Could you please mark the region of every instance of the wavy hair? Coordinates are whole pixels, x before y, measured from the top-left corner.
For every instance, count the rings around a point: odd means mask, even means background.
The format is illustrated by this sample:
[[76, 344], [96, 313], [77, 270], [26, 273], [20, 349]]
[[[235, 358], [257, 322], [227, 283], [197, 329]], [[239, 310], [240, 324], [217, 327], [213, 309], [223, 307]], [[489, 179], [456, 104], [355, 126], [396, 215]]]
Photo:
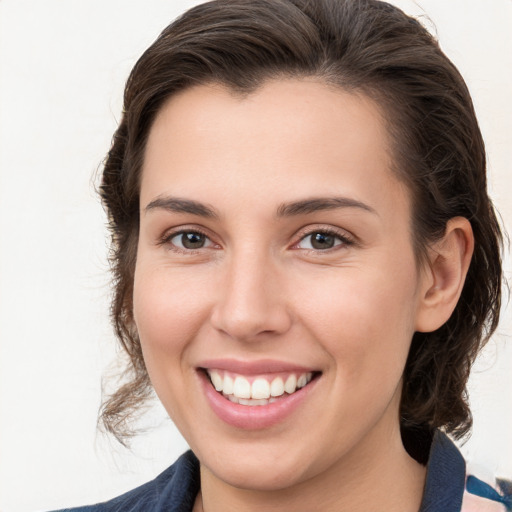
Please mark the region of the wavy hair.
[[381, 107], [393, 142], [394, 172], [408, 186], [412, 199], [413, 246], [420, 262], [428, 245], [442, 237], [448, 220], [459, 215], [470, 220], [475, 239], [475, 250], [460, 299], [450, 319], [438, 331], [414, 334], [404, 373], [400, 415], [402, 432], [429, 432], [440, 427], [458, 438], [468, 433], [472, 422], [465, 387], [474, 358], [497, 326], [500, 309], [502, 275], [501, 264], [502, 234], [487, 190], [485, 149], [466, 82], [427, 30], [417, 21], [390, 4], [376, 0], [216, 0], [193, 7], [167, 27], [136, 63], [126, 84], [122, 118], [105, 161], [100, 192], [108, 216], [111, 233], [111, 260], [114, 290], [111, 314], [116, 333], [127, 360], [125, 383], [103, 401], [99, 421], [124, 444], [132, 433], [130, 421], [152, 392], [133, 318], [132, 298], [139, 225], [139, 189], [145, 146], [155, 115], [170, 96], [196, 84], [219, 83], [238, 93], [249, 94], [268, 79], [314, 77], [345, 90], [368, 95]]

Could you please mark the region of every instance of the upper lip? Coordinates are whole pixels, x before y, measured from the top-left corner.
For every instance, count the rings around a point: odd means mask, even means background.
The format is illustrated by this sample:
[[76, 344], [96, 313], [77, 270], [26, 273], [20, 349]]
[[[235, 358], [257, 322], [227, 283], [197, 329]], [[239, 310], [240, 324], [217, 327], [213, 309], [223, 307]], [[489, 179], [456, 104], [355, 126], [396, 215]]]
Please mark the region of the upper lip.
[[201, 361], [197, 367], [201, 369], [214, 369], [223, 370], [243, 375], [254, 375], [268, 373], [291, 372], [305, 373], [310, 372], [317, 372], [318, 369], [302, 365], [284, 361], [268, 359], [264, 359], [249, 361], [227, 358], [220, 358]]

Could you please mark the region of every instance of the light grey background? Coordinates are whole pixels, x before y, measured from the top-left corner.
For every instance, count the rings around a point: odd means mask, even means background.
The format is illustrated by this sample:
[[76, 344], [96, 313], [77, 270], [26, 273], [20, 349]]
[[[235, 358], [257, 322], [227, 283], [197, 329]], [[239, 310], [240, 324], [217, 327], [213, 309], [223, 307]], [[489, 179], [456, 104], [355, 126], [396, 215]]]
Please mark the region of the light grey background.
[[[187, 447], [158, 404], [146, 415], [145, 424], [156, 427], [136, 441], [131, 453], [95, 432], [96, 416], [100, 401], [101, 376], [115, 357], [114, 340], [108, 321], [109, 293], [105, 218], [93, 188], [93, 177], [107, 150], [121, 110], [122, 85], [138, 56], [176, 15], [197, 2], [181, 0], [0, 0], [0, 477], [0, 511], [33, 511], [89, 503], [109, 498], [152, 478]], [[512, 0], [429, 0], [417, 1], [393, 1], [409, 13], [421, 15], [430, 29], [436, 31], [442, 46], [467, 79], [488, 147], [491, 192], [507, 226], [512, 225], [512, 179], [510, 175], [512, 140]], [[512, 369], [511, 310], [506, 310], [501, 327], [473, 372], [470, 389], [475, 415], [474, 435], [463, 449], [466, 455], [491, 471], [512, 476]], [[510, 259], [507, 254], [506, 267], [510, 276]]]

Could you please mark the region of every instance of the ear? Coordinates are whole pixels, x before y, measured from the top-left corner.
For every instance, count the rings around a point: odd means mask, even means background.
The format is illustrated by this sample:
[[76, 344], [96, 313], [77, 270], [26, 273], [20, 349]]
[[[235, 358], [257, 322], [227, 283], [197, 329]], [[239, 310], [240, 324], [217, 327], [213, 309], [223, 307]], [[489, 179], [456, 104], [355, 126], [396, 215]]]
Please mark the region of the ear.
[[420, 284], [420, 292], [416, 323], [416, 331], [423, 332], [431, 332], [439, 328], [449, 319], [455, 308], [461, 294], [470, 263], [474, 248], [474, 237], [470, 222], [464, 217], [455, 217], [448, 221], [443, 238], [430, 247], [428, 253], [428, 261], [422, 270], [422, 278]]

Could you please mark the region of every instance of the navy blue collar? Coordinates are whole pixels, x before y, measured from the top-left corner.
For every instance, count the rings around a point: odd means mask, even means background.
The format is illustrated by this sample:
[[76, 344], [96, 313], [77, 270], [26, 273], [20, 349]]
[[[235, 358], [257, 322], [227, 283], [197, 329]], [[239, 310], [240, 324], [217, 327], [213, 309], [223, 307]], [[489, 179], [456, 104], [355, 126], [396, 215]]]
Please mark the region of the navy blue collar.
[[427, 475], [423, 499], [419, 512], [460, 512], [461, 508], [465, 484], [465, 475], [466, 471], [464, 459], [458, 449], [450, 439], [442, 432], [436, 431], [433, 438], [427, 468]]

